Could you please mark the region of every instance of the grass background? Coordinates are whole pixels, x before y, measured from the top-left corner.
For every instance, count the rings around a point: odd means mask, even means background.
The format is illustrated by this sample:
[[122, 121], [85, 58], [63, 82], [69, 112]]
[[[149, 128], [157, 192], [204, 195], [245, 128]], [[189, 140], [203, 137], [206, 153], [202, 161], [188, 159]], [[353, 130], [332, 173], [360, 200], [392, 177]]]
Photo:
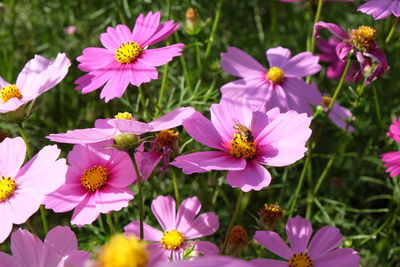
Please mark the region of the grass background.
[[[287, 47], [295, 54], [306, 50], [307, 39], [310, 35], [316, 7], [315, 2], [281, 3], [274, 0], [223, 1], [209, 0], [193, 1], [153, 0], [130, 1], [126, 0], [106, 1], [93, 0], [81, 1], [10, 0], [0, 2], [0, 76], [12, 83], [25, 63], [36, 53], [52, 59], [59, 52], [65, 52], [72, 62], [69, 74], [57, 87], [40, 97], [41, 106], [25, 124], [29, 140], [35, 151], [50, 143], [44, 136], [76, 128], [92, 127], [95, 119], [110, 117], [121, 111], [129, 111], [142, 121], [149, 121], [177, 107], [192, 106], [207, 115], [210, 104], [218, 102], [220, 97], [219, 87], [235, 78], [223, 72], [220, 66], [220, 55], [229, 46], [240, 47], [265, 65], [265, 51], [269, 48], [279, 46]], [[399, 115], [399, 96], [400, 80], [398, 75], [400, 50], [399, 30], [386, 48], [390, 69], [381, 79], [368, 86], [358, 104], [357, 84], [347, 83], [339, 99], [341, 104], [351, 109], [356, 118], [354, 125], [357, 130], [352, 135], [329, 123], [318, 143], [295, 213], [311, 220], [315, 230], [325, 225], [339, 227], [345, 238], [343, 245], [359, 251], [363, 266], [400, 266], [400, 239], [399, 228], [400, 198], [399, 181], [385, 173], [379, 155], [385, 152], [396, 151], [399, 147], [385, 136], [391, 121]], [[173, 44], [179, 40], [186, 44], [183, 57], [176, 58], [168, 65], [166, 93], [158, 108], [152, 103], [157, 102], [165, 67], [159, 67], [159, 79], [143, 86], [143, 99], [138, 93], [137, 87], [130, 86], [121, 100], [115, 99], [106, 104], [98, 98], [100, 90], [84, 95], [75, 90], [73, 82], [84, 73], [78, 70], [76, 58], [86, 46], [100, 46], [99, 36], [109, 26], [114, 26], [124, 21], [131, 29], [139, 13], [162, 11], [162, 21], [167, 20], [168, 16], [181, 23], [181, 28], [166, 41]], [[234, 207], [237, 191], [225, 185], [225, 172], [185, 175], [175, 168], [179, 180], [181, 198], [197, 195], [203, 203], [203, 211], [215, 211], [220, 217], [221, 226], [218, 232], [208, 239], [221, 244]], [[273, 178], [271, 186], [261, 191], [246, 193], [238, 223], [248, 228], [250, 238], [256, 229], [257, 210], [265, 203], [277, 203], [286, 210], [296, 188], [304, 160], [284, 168], [269, 168]], [[369, 16], [356, 11], [362, 0], [353, 3], [329, 2], [324, 4], [321, 20], [336, 23], [347, 29], [356, 28], [361, 25], [369, 25], [378, 29], [379, 41], [382, 45], [393, 22], [393, 18], [375, 21]], [[156, 221], [149, 209], [152, 200], [159, 195], [174, 195], [170, 174], [155, 172], [149, 182], [145, 184], [146, 222], [156, 226]], [[81, 248], [93, 251], [110, 236], [104, 216], [89, 227], [73, 228], [78, 237]], [[185, 10], [190, 7], [196, 7], [202, 21], [202, 30], [194, 37], [185, 32]], [[113, 214], [118, 231], [130, 221], [138, 218], [138, 204], [134, 199], [128, 208]], [[332, 94], [338, 82], [325, 78], [324, 69], [313, 78], [321, 92]], [[241, 253], [242, 258], [274, 257], [252, 241]], [[188, 142], [183, 153], [207, 149], [191, 139], [180, 127], [180, 144]], [[48, 217], [51, 227], [69, 224], [70, 215], [58, 214], [48, 211]], [[334, 154], [333, 163], [317, 195], [312, 193], [316, 183]], [[1, 122], [0, 129], [11, 137], [19, 135], [17, 125]], [[214, 40], [209, 39], [219, 2], [223, 2]], [[43, 238], [39, 214], [31, 217], [31, 224]], [[312, 129], [320, 127], [326, 119], [322, 113], [313, 120]], [[72, 24], [78, 29], [74, 35], [65, 34], [63, 29]], [[65, 157], [71, 145], [61, 145]], [[209, 43], [211, 48], [209, 57], [204, 54]], [[1, 249], [8, 251], [8, 242], [1, 245]], [[277, 231], [284, 232], [284, 222]]]

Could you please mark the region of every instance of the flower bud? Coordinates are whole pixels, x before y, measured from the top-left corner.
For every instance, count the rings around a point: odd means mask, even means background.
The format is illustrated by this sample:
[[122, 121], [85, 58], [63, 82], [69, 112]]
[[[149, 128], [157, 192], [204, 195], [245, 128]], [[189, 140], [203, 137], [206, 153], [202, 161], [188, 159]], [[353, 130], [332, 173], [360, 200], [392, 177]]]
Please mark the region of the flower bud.
[[279, 223], [282, 216], [283, 216], [283, 212], [281, 208], [280, 208], [278, 204], [265, 204], [264, 207], [259, 210], [260, 222], [260, 226], [264, 229], [268, 230], [272, 230], [276, 228]]
[[226, 250], [227, 254], [232, 255], [232, 256], [237, 255], [240, 250], [248, 244], [248, 234], [245, 228], [239, 225], [235, 225], [237, 226], [234, 226], [229, 234], [227, 245], [227, 249]]

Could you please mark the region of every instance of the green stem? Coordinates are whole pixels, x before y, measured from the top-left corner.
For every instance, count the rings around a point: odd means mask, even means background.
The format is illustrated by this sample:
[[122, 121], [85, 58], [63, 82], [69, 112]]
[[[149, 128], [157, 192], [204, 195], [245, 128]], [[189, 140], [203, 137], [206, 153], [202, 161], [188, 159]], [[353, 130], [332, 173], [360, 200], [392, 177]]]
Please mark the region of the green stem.
[[145, 101], [145, 97], [142, 86], [138, 86], [138, 91], [141, 104], [143, 106], [144, 114], [144, 118], [147, 118], [148, 110], [147, 111], [147, 106]]
[[22, 125], [22, 121], [21, 123], [18, 123], [18, 125], [20, 132], [21, 136], [23, 139], [25, 143], [27, 151], [27, 160], [31, 159], [32, 158], [32, 154], [30, 146], [28, 142], [28, 140], [25, 133], [24, 129]]
[[216, 14], [214, 19], [211, 32], [209, 37], [207, 46], [205, 52], [204, 60], [207, 60], [211, 52], [211, 49], [213, 45], [217, 28], [218, 28], [219, 22], [220, 20], [222, 7], [224, 0], [219, 0], [217, 6]]
[[135, 158], [135, 154], [134, 153], [131, 157], [135, 170], [137, 179], [138, 187], [138, 192], [139, 210], [140, 230], [140, 240], [143, 240], [144, 233], [143, 228], [144, 215], [143, 198], [143, 190], [142, 186], [141, 175]]
[[[192, 89], [192, 86], [189, 74], [185, 57], [184, 53], [183, 55], [179, 56], [180, 62], [181, 63], [184, 76], [185, 81], [187, 85], [190, 90]], [[178, 33], [176, 31], [174, 34], [175, 39], [177, 43], [180, 43], [180, 38]]]
[[240, 211], [240, 208], [243, 195], [244, 194], [242, 190], [240, 190], [239, 193], [236, 204], [235, 209], [230, 222], [229, 225], [225, 238], [221, 254], [225, 254], [229, 238], [230, 234], [231, 231], [236, 221]]
[[[314, 24], [312, 26], [314, 29], [314, 25], [319, 21], [321, 15], [323, 3], [323, 0], [319, 0], [317, 10], [314, 21]], [[312, 30], [311, 35], [312, 33], [311, 40], [311, 44], [310, 51], [313, 53], [315, 49], [315, 45], [316, 39], [315, 40], [314, 30]]]
[[394, 22], [393, 23], [390, 31], [385, 40], [385, 42], [384, 46], [385, 46], [389, 43], [395, 32], [397, 27], [398, 21], [398, 19], [396, 18], [394, 18]]
[[116, 0], [114, 1], [117, 8], [118, 14], [123, 25], [124, 23], [126, 26], [127, 22], [125, 18], [124, 14], [120, 5], [119, 0]]
[[180, 199], [179, 188], [178, 184], [175, 170], [171, 169], [171, 172], [173, 183], [175, 195], [175, 199], [178, 206], [180, 203]]
[[111, 212], [106, 214], [107, 222], [109, 226], [110, 230], [110, 232], [112, 235], [116, 233], [116, 232], [113, 222], [111, 214]]
[[372, 88], [374, 96], [374, 100], [376, 112], [378, 121], [381, 126], [383, 126], [383, 122], [381, 114], [381, 109], [379, 101], [378, 94], [376, 88], [377, 87], [373, 85]]
[[48, 226], [48, 222], [46, 216], [46, 211], [43, 205], [40, 205], [40, 212], [43, 225], [43, 229], [46, 236], [47, 235], [49, 227]]
[[308, 167], [311, 161], [311, 159], [310, 150], [307, 154], [306, 160], [303, 166], [302, 172], [301, 172], [298, 184], [294, 195], [293, 196], [293, 200], [292, 200], [288, 214], [288, 218], [291, 218], [297, 203], [298, 197], [302, 188]]
[[313, 194], [316, 195], [320, 188], [323, 182], [327, 176], [328, 173], [332, 166], [336, 156], [336, 154], [334, 154], [330, 159], [324, 169], [320, 176], [314, 189]]

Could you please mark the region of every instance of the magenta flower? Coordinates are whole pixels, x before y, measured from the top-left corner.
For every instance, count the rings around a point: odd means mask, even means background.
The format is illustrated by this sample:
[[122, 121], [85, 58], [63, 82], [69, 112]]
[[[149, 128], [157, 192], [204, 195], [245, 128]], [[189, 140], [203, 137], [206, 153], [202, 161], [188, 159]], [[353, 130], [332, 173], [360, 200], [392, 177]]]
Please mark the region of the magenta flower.
[[387, 60], [385, 54], [378, 46], [376, 40], [376, 30], [368, 26], [361, 26], [357, 29], [353, 29], [349, 33], [345, 31], [339, 26], [333, 23], [319, 22], [314, 25], [315, 36], [320, 39], [319, 31], [321, 28], [326, 29], [332, 33], [336, 39], [342, 40], [335, 46], [336, 53], [340, 61], [346, 62], [347, 58], [350, 53], [354, 54], [356, 59], [360, 63], [357, 73], [354, 75], [353, 80], [359, 80], [364, 74], [365, 70], [371, 67], [374, 62], [376, 66], [366, 79], [366, 85], [370, 84], [374, 79], [384, 74], [388, 68]]
[[[385, 171], [389, 173], [391, 177], [395, 177], [400, 174], [400, 151], [396, 151], [394, 152], [388, 152], [381, 155], [382, 160], [384, 163], [384, 167], [385, 167], [388, 169]], [[400, 118], [397, 120], [393, 120], [391, 125], [390, 126], [390, 131], [386, 134], [396, 142], [400, 142]]]
[[78, 250], [78, 243], [75, 234], [69, 227], [61, 226], [57, 226], [48, 232], [44, 242], [26, 230], [19, 229], [12, 234], [11, 239], [11, 250], [13, 254], [12, 256], [0, 251], [0, 261], [2, 267], [24, 267], [53, 266], [63, 267], [64, 266], [84, 266], [85, 262], [90, 258], [90, 253], [82, 250]]
[[[345, 69], [346, 62], [340, 59], [336, 53], [336, 49], [337, 45], [342, 41], [332, 36], [327, 40], [317, 40], [316, 45], [322, 53], [317, 55], [320, 59], [320, 61], [330, 63], [328, 67], [326, 72], [326, 76], [330, 79], [340, 79]], [[360, 75], [356, 76], [356, 74], [361, 67], [358, 62], [353, 62], [347, 74], [345, 81], [348, 82], [352, 81], [356, 82], [357, 81], [352, 79], [356, 78], [359, 79], [363, 78]]]
[[397, 119], [399, 120], [393, 120], [391, 125], [390, 126], [390, 130], [387, 134], [387, 136], [391, 138], [397, 142], [400, 142], [400, 118]]
[[[219, 220], [217, 215], [213, 212], [203, 213], [196, 217], [201, 208], [201, 204], [197, 197], [188, 198], [183, 200], [176, 215], [176, 204], [174, 199], [169, 196], [159, 196], [152, 202], [151, 209], [157, 220], [163, 229], [163, 231], [156, 229], [149, 225], [144, 224], [144, 240], [156, 242], [148, 245], [148, 249], [150, 253], [149, 267], [158, 262], [168, 262], [170, 258], [174, 261], [182, 260], [182, 256], [186, 248], [194, 246], [194, 251], [201, 254], [207, 255], [218, 254], [218, 248], [212, 243], [205, 241], [201, 241], [193, 240], [198, 238], [211, 235], [216, 232], [219, 227]], [[139, 227], [139, 221], [134, 221], [124, 227], [125, 233], [139, 236], [140, 232]]]
[[66, 182], [55, 192], [46, 196], [44, 203], [47, 209], [52, 209], [56, 212], [66, 212], [74, 209], [71, 221], [71, 223], [80, 226], [87, 224], [91, 224], [101, 213], [108, 213], [112, 211], [116, 211], [128, 206], [128, 202], [133, 199], [133, 192], [127, 187], [134, 182], [134, 175], [135, 171], [129, 155], [125, 152], [110, 147], [113, 143], [110, 141], [105, 141], [101, 143], [85, 145], [75, 145], [72, 150], [68, 155], [69, 168], [66, 177]]
[[362, 5], [358, 8], [358, 11], [368, 14], [368, 15], [372, 15], [375, 20], [383, 19], [391, 15], [393, 15], [397, 17], [400, 17], [400, 4], [399, 0], [369, 0], [368, 2]]
[[[354, 132], [355, 128], [352, 126], [348, 124], [347, 120], [352, 119], [350, 120], [355, 120], [355, 118], [352, 114], [350, 110], [346, 108], [341, 106], [338, 102], [339, 101], [335, 101], [330, 112], [328, 116], [331, 121], [337, 126], [341, 128], [350, 132]], [[327, 96], [323, 96], [322, 98], [321, 105], [326, 113], [327, 110], [331, 101], [331, 97]]]
[[292, 164], [303, 157], [306, 150], [305, 144], [311, 134], [310, 124], [312, 120], [305, 114], [299, 114], [293, 110], [282, 114], [277, 107], [265, 113], [252, 110], [250, 105], [247, 101], [235, 102], [228, 99], [222, 99], [220, 103], [211, 105], [211, 121], [205, 118], [201, 113], [197, 112], [183, 122], [183, 126], [192, 138], [205, 145], [220, 150], [214, 151], [197, 152], [177, 157], [171, 164], [182, 169], [185, 174], [206, 172], [212, 170], [228, 170], [227, 183], [233, 187], [237, 187], [246, 192], [252, 190], [260, 190], [270, 184], [271, 178], [269, 173], [261, 164], [272, 166], [284, 166]]
[[26, 222], [28, 218], [37, 211], [45, 198], [45, 195], [53, 192], [64, 183], [67, 170], [67, 166], [64, 159], [58, 159], [60, 152], [56, 145], [43, 147], [32, 159], [23, 166], [22, 165], [24, 161], [26, 153], [26, 145], [21, 137], [11, 138], [6, 138], [0, 145], [0, 222], [0, 244], [4, 241], [11, 232], [13, 224], [21, 224]]
[[233, 47], [229, 47], [227, 53], [221, 53], [221, 65], [224, 70], [230, 74], [241, 78], [241, 79], [228, 83], [221, 87], [221, 92], [223, 96], [234, 100], [243, 97], [247, 99], [253, 107], [265, 106], [269, 109], [275, 107], [279, 107], [282, 112], [293, 110], [311, 115], [312, 111], [309, 105], [319, 105], [321, 97], [320, 91], [314, 86], [306, 83], [300, 78], [318, 73], [321, 67], [318, 63], [319, 58], [313, 55], [309, 52], [304, 52], [292, 57], [290, 50], [282, 47], [272, 48], [267, 50], [266, 55], [270, 65], [270, 69], [266, 69], [252, 57], [240, 49]]
[[179, 25], [170, 20], [160, 25], [160, 12], [154, 13], [150, 12], [145, 16], [141, 13], [136, 21], [133, 32], [125, 25], [118, 24], [116, 28], [108, 27], [107, 32], [101, 34], [100, 41], [105, 48], [90, 47], [83, 50], [83, 55], [76, 58], [80, 63], [78, 66], [79, 70], [89, 72], [74, 82], [79, 85], [75, 88], [82, 91], [83, 94], [93, 91], [101, 87], [105, 84], [100, 96], [107, 102], [113, 98], [122, 96], [129, 84], [137, 86], [158, 78], [158, 73], [155, 67], [161, 66], [171, 61], [173, 57], [180, 55], [184, 44], [174, 44], [169, 46], [152, 49], [148, 49], [148, 47], [165, 39], [175, 32]]
[[249, 262], [239, 259], [226, 256], [216, 255], [209, 255], [207, 256], [202, 256], [188, 260], [172, 262], [158, 264], [157, 267], [201, 267], [208, 266], [229, 267], [254, 267], [254, 265]]
[[35, 55], [35, 57], [25, 64], [17, 79], [15, 84], [10, 84], [0, 77], [0, 113], [6, 113], [14, 111], [23, 105], [33, 100], [42, 94], [55, 86], [60, 82], [61, 82], [66, 75], [71, 64], [69, 60], [64, 53], [59, 53], [54, 61], [51, 61], [39, 55]]
[[337, 248], [342, 242], [342, 236], [339, 229], [330, 226], [326, 226], [318, 230], [314, 235], [309, 243], [313, 231], [311, 223], [305, 219], [297, 216], [294, 218], [289, 219], [286, 225], [286, 233], [291, 246], [290, 249], [277, 233], [270, 231], [257, 231], [254, 237], [256, 241], [270, 251], [286, 260], [286, 261], [266, 259], [258, 259], [250, 261], [257, 267], [278, 267], [297, 266], [332, 267], [359, 267], [360, 258], [357, 252], [348, 248]]

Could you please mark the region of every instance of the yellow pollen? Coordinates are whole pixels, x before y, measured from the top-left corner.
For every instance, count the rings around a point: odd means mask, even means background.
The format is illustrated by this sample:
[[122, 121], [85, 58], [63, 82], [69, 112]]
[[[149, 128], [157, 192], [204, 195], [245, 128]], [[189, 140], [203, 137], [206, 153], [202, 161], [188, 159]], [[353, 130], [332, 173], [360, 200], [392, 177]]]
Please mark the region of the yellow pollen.
[[376, 37], [377, 37], [377, 31], [373, 28], [369, 26], [360, 26], [357, 30], [353, 30], [352, 35], [352, 42], [355, 47], [359, 50], [364, 51], [374, 46]]
[[307, 253], [301, 253], [299, 254], [294, 254], [288, 263], [289, 263], [289, 267], [312, 267], [314, 266], [312, 261], [310, 257], [309, 257]]
[[84, 187], [89, 191], [93, 192], [105, 185], [108, 179], [109, 175], [108, 170], [105, 168], [101, 166], [95, 166], [93, 167], [85, 170], [81, 178], [81, 182]]
[[256, 154], [256, 144], [254, 141], [250, 141], [252, 142], [246, 141], [246, 137], [238, 133], [234, 133], [234, 136], [230, 143], [230, 154], [235, 157], [238, 158], [243, 158], [247, 160], [253, 159]]
[[283, 70], [278, 67], [273, 67], [269, 69], [267, 73], [267, 79], [273, 83], [276, 84], [278, 84], [282, 82], [284, 78], [284, 74]]
[[1, 176], [0, 183], [0, 202], [2, 202], [6, 200], [12, 195], [16, 188], [16, 185], [15, 180], [10, 177]]
[[171, 250], [175, 250], [181, 247], [181, 246], [185, 240], [185, 238], [181, 232], [174, 230], [170, 230], [172, 231], [165, 231], [161, 240], [161, 243], [164, 248]]
[[132, 41], [121, 44], [120, 47], [116, 50], [115, 54], [115, 58], [119, 63], [123, 64], [127, 64], [131, 63], [140, 55], [143, 50], [139, 45], [139, 44], [133, 41]]
[[2, 104], [4, 104], [10, 99], [15, 97], [21, 100], [23, 96], [22, 95], [20, 91], [16, 86], [17, 85], [7, 85], [9, 86], [2, 87], [0, 90], [0, 99], [2, 102]]
[[156, 137], [156, 145], [158, 150], [163, 150], [161, 149], [165, 147], [170, 148], [173, 150], [177, 149], [177, 144], [179, 136], [179, 133], [172, 130], [163, 130], [159, 132]]
[[133, 118], [132, 114], [128, 112], [119, 112], [118, 114], [114, 116], [115, 119], [119, 119], [132, 120]]
[[122, 234], [119, 234], [112, 236], [108, 243], [104, 245], [99, 255], [98, 260], [98, 265], [95, 266], [104, 267], [146, 267], [149, 260], [149, 253], [146, 247], [146, 242], [138, 240], [134, 235], [126, 236]]
[[331, 97], [326, 96], [322, 96], [322, 105], [325, 107], [329, 107], [329, 105], [331, 101]]

